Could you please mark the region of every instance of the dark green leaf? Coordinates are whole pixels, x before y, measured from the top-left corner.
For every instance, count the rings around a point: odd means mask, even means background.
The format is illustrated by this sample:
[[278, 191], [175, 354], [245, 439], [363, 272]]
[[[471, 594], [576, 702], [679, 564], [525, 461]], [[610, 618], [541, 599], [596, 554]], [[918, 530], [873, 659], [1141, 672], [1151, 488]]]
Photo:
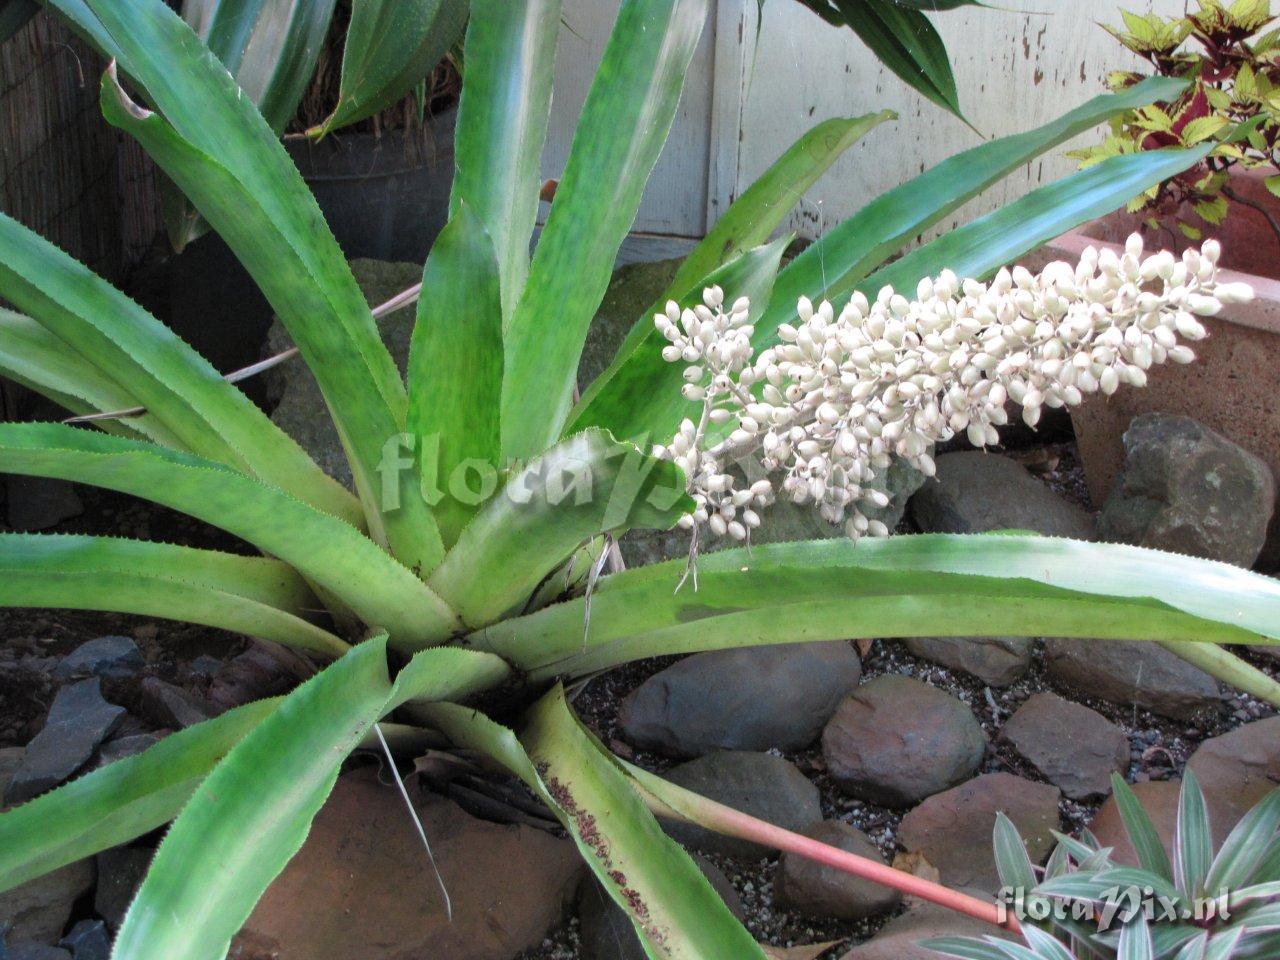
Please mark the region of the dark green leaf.
[[40, 9], [40, 5], [32, 0], [0, 0], [0, 43], [6, 41], [25, 25]]
[[833, 0], [844, 23], [852, 29], [885, 66], [909, 86], [930, 101], [963, 119], [954, 78], [943, 42], [930, 21], [918, 10], [901, 7], [890, 0]]
[[337, 105], [332, 114], [307, 134], [318, 137], [367, 118], [399, 101], [432, 71], [461, 33], [467, 18], [467, 0], [362, 0], [353, 5], [345, 43]]

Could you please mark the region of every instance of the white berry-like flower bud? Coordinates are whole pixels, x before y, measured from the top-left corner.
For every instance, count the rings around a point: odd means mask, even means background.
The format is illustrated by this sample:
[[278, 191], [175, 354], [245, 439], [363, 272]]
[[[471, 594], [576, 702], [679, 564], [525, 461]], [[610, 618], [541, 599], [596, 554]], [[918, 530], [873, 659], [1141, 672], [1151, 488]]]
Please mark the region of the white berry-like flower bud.
[[1213, 240], [1178, 257], [1163, 251], [1146, 256], [1140, 236], [1125, 243], [1124, 253], [1087, 248], [1077, 264], [1050, 263], [1038, 276], [1021, 267], [1000, 270], [988, 285], [947, 272], [919, 281], [912, 301], [885, 286], [872, 302], [858, 291], [839, 312], [828, 302], [797, 301], [797, 325], [779, 324], [776, 344], [755, 355], [747, 299], [740, 297], [725, 312], [723, 291], [709, 287], [695, 308], [682, 311], [672, 302], [653, 321], [669, 344], [661, 352], [666, 361], [686, 363], [684, 396], [703, 407], [697, 422], [687, 418], [671, 443], [654, 451], [684, 468], [696, 509], [681, 522], [682, 527], [745, 541], [761, 521], [758, 510], [773, 500], [775, 485], [766, 478], [740, 490], [724, 465], [745, 456], [755, 458], [766, 472], [782, 474], [777, 490], [798, 504], [813, 503], [822, 517], [854, 536], [888, 534], [886, 526], [863, 512], [886, 507], [889, 497], [873, 484], [897, 455], [926, 475], [934, 475], [933, 445], [963, 431], [976, 448], [996, 444], [1011, 401], [1027, 424], [1037, 425], [1044, 408], [1078, 405], [1089, 394], [1146, 384], [1148, 369], [1165, 362], [1192, 363], [1195, 353], [1178, 339], [1199, 340], [1208, 334], [1200, 320], [1253, 296], [1246, 284], [1216, 282], [1221, 247]]

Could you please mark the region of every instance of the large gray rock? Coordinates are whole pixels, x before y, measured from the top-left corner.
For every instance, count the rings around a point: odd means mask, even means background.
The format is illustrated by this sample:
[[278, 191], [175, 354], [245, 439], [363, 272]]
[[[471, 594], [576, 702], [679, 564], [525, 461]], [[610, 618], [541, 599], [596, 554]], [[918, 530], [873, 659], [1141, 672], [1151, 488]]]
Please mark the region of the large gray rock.
[[1055, 842], [1051, 832], [1059, 827], [1059, 790], [1051, 785], [1033, 782], [1004, 772], [983, 775], [926, 800], [904, 817], [896, 837], [909, 852], [918, 852], [939, 871], [942, 883], [953, 888], [970, 886], [994, 893], [1000, 885], [993, 854], [992, 837], [998, 813], [1003, 812], [1018, 829], [1033, 862], [1041, 862]]
[[912, 519], [923, 532], [980, 533], [1001, 530], [1029, 530], [1047, 535], [1089, 540], [1095, 535], [1093, 517], [1081, 507], [1062, 498], [1015, 461], [999, 455], [980, 451], [962, 451], [938, 456], [936, 477], [924, 483], [912, 499], [910, 507]]
[[[604, 890], [600, 883], [592, 876], [587, 876], [580, 887], [577, 908], [578, 912], [581, 960], [647, 960], [648, 955], [641, 943], [629, 916]], [[741, 901], [730, 882], [718, 868], [700, 856], [694, 855], [693, 860], [734, 915], [741, 920], [745, 919]]]
[[126, 710], [106, 702], [101, 693], [99, 678], [78, 681], [60, 690], [54, 700], [44, 727], [28, 745], [21, 764], [14, 773], [5, 793], [6, 803], [15, 804], [34, 798], [66, 780], [88, 761], [96, 749], [124, 719]]
[[1118, 704], [1133, 705], [1176, 719], [1187, 719], [1206, 710], [1219, 709], [1223, 703], [1219, 683], [1212, 676], [1182, 660], [1154, 642], [1050, 638], [1045, 641], [1045, 658], [1048, 676], [1057, 682], [1094, 697]]
[[844, 695], [858, 682], [861, 667], [856, 653], [846, 640], [800, 644], [784, 644], [707, 652], [688, 657], [649, 678], [622, 702], [618, 726], [624, 739], [638, 747], [677, 756], [692, 757], [720, 749], [734, 750], [803, 749], [814, 741]]
[[1130, 749], [1128, 738], [1122, 729], [1087, 707], [1066, 700], [1052, 693], [1042, 692], [1032, 696], [1006, 721], [1000, 736], [1007, 741], [1048, 780], [1073, 799], [1091, 799], [1108, 794], [1111, 790], [1110, 778], [1113, 773], [1124, 774], [1129, 765]]
[[72, 960], [109, 960], [111, 951], [111, 940], [105, 924], [100, 920], [80, 920], [60, 942], [59, 946], [71, 952]]
[[1098, 521], [1098, 535], [1103, 540], [1144, 546], [1218, 560], [1247, 567], [1259, 558], [1276, 500], [1276, 481], [1265, 461], [1189, 417], [1153, 413], [1135, 417], [1123, 437], [1125, 456], [1123, 471], [1104, 506]]
[[[787, 852], [780, 859], [774, 878], [774, 898], [777, 903], [812, 916], [856, 920], [895, 910], [901, 898], [896, 890]], [[812, 825], [803, 832], [806, 836], [864, 858], [882, 861], [884, 856], [866, 834], [843, 821], [829, 820]]]
[[904, 639], [903, 643], [911, 654], [924, 660], [967, 673], [994, 687], [1005, 687], [1017, 681], [1031, 668], [1033, 640], [1023, 637], [920, 637]]
[[969, 708], [960, 700], [919, 680], [895, 675], [883, 675], [858, 687], [842, 702], [822, 733], [822, 748], [830, 776], [843, 791], [861, 799], [891, 806], [906, 806], [961, 782], [974, 774], [982, 760], [986, 745], [985, 735]]
[[143, 712], [163, 727], [181, 729], [198, 724], [210, 718], [215, 712], [211, 706], [188, 692], [156, 677], [148, 677], [143, 682], [140, 689]]
[[[759, 819], [798, 832], [821, 818], [818, 788], [789, 761], [771, 754], [741, 751], [720, 751], [689, 761], [670, 770], [664, 776], [671, 782]], [[724, 836], [690, 824], [670, 822], [665, 825], [668, 833], [680, 842], [706, 852], [756, 860], [771, 854], [771, 849], [747, 841]]]
[[[264, 374], [268, 396], [275, 404], [271, 419], [302, 446], [328, 474], [350, 487], [352, 476], [335, 429], [315, 378], [304, 363], [289, 360]], [[422, 279], [422, 264], [356, 259], [349, 262], [354, 276], [371, 307], [385, 302]], [[380, 333], [402, 375], [405, 371], [416, 311], [412, 304], [380, 319], [378, 323]], [[266, 350], [269, 356], [295, 345], [278, 318], [269, 329]]]

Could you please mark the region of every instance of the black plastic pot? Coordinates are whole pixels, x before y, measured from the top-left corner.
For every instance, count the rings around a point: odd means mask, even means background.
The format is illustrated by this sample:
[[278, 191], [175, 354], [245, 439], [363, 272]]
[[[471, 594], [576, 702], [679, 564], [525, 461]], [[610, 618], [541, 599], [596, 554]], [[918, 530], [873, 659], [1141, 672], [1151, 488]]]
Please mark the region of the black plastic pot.
[[[454, 164], [453, 139], [456, 110], [429, 119], [426, 132], [410, 144], [400, 130], [381, 135], [337, 133], [316, 145], [304, 140], [286, 140], [286, 147], [315, 196], [327, 221], [347, 259], [364, 258], [422, 263], [446, 221]], [[258, 361], [272, 317], [270, 306], [220, 237], [209, 232], [169, 262], [169, 324], [219, 369], [227, 371]], [[255, 394], [255, 384], [245, 383], [251, 396]]]
[[454, 164], [453, 140], [456, 110], [431, 118], [425, 135], [408, 144], [398, 132], [382, 135], [336, 133], [318, 143], [302, 140], [286, 141], [287, 149], [316, 197], [326, 219], [347, 257], [423, 263], [435, 238], [446, 222]]

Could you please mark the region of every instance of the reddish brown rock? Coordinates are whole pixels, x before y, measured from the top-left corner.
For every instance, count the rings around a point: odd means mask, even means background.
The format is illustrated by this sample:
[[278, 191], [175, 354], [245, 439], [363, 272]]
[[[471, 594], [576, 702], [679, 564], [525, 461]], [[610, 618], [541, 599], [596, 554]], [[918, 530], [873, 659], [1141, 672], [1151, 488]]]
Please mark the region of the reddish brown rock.
[[1053, 786], [1034, 782], [1003, 772], [983, 775], [928, 799], [905, 816], [898, 831], [898, 840], [909, 852], [918, 852], [940, 872], [942, 884], [953, 887], [969, 886], [994, 892], [1000, 885], [992, 850], [992, 838], [997, 812], [1003, 812], [1017, 827], [1034, 862], [1040, 862], [1055, 842], [1051, 832], [1059, 827], [1059, 791]]
[[453, 904], [453, 921], [449, 921], [429, 862], [395, 787], [380, 783], [374, 775], [363, 771], [342, 778], [317, 818], [306, 844], [269, 888], [230, 950], [229, 960], [320, 960], [358, 957], [362, 960], [417, 960], [422, 957], [448, 957], [452, 960], [507, 960], [539, 942], [560, 919], [575, 892], [582, 866], [573, 844], [531, 827], [497, 825], [470, 817], [451, 802], [432, 795], [418, 799], [419, 811]]
[[[1181, 784], [1178, 780], [1141, 782], [1131, 785], [1137, 799], [1149, 816], [1172, 861], [1172, 846], [1175, 829]], [[1102, 846], [1113, 848], [1112, 858], [1115, 862], [1131, 866], [1138, 866], [1137, 857], [1120, 814], [1115, 797], [1111, 796], [1100, 807], [1089, 827]]]
[[1272, 717], [1246, 724], [1228, 733], [1206, 740], [1191, 757], [1187, 766], [1195, 775], [1205, 795], [1215, 836], [1223, 837], [1236, 822], [1265, 796], [1280, 785], [1280, 717]]
[[[773, 880], [775, 902], [812, 916], [856, 920], [891, 911], [899, 905], [898, 891], [791, 853], [783, 853]], [[804, 831], [804, 835], [847, 852], [878, 861], [884, 861], [881, 852], [863, 832], [842, 821], [830, 820], [818, 822]]]
[[1048, 780], [1073, 799], [1089, 799], [1107, 795], [1111, 789], [1110, 778], [1113, 773], [1123, 773], [1128, 769], [1130, 751], [1128, 738], [1123, 730], [1093, 710], [1048, 692], [1034, 694], [1009, 719], [1001, 731], [1001, 737], [1007, 741]]
[[829, 772], [839, 787], [852, 796], [890, 806], [906, 806], [963, 781], [976, 771], [985, 752], [986, 738], [973, 714], [961, 700], [918, 680], [896, 675], [883, 675], [858, 687], [842, 702], [822, 733], [822, 748]]

